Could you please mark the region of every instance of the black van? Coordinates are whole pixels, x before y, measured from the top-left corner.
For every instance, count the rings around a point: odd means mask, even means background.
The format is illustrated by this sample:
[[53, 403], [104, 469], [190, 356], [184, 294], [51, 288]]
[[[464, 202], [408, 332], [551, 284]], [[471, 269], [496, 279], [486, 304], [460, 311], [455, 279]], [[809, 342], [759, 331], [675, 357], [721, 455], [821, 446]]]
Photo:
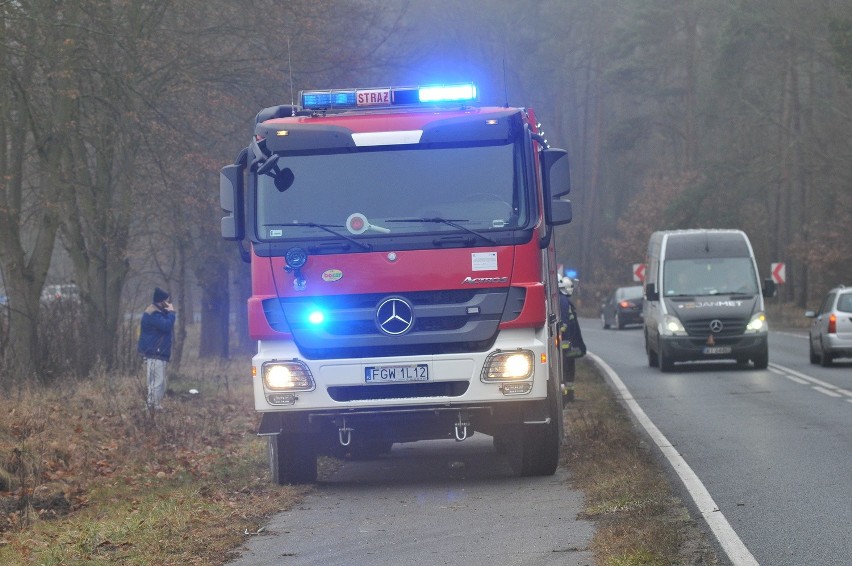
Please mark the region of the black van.
[[764, 306], [764, 294], [769, 297], [775, 294], [775, 284], [770, 278], [761, 285], [752, 247], [745, 233], [738, 230], [680, 230], [654, 232], [650, 238], [646, 260], [645, 298], [643, 309], [645, 344], [649, 365], [665, 372], [672, 370], [675, 362], [705, 360], [732, 359], [741, 364], [751, 361], [755, 368], [764, 369], [768, 364], [768, 328]]

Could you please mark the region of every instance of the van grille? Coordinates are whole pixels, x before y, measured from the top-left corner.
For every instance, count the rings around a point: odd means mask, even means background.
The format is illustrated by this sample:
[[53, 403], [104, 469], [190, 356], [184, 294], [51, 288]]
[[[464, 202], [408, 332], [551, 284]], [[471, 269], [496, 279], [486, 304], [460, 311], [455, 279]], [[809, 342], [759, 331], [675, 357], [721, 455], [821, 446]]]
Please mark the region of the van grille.
[[[693, 320], [684, 323], [685, 329], [690, 336], [707, 336], [711, 334], [722, 337], [733, 336], [739, 336], [745, 333], [746, 324], [742, 319], [734, 318], [709, 318]], [[721, 331], [716, 333], [712, 332], [710, 327], [712, 320], [717, 320], [721, 321], [723, 327]]]

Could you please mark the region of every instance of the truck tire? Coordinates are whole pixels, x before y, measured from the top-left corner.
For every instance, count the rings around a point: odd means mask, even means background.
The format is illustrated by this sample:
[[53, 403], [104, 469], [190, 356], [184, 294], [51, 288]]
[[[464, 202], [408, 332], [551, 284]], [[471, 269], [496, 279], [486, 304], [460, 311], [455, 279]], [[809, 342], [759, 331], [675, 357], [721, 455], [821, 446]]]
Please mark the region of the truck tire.
[[503, 447], [501, 453], [505, 451], [513, 470], [518, 476], [525, 477], [553, 475], [558, 467], [563, 433], [561, 391], [557, 393], [551, 382], [548, 387], [548, 401], [550, 422], [546, 424], [526, 425], [521, 425], [518, 434], [514, 434], [495, 442], [495, 445], [510, 443], [509, 448]]
[[269, 437], [268, 449], [272, 482], [277, 485], [298, 484], [310, 483], [315, 481], [317, 477], [317, 453], [310, 435], [302, 434], [295, 434], [282, 433]]

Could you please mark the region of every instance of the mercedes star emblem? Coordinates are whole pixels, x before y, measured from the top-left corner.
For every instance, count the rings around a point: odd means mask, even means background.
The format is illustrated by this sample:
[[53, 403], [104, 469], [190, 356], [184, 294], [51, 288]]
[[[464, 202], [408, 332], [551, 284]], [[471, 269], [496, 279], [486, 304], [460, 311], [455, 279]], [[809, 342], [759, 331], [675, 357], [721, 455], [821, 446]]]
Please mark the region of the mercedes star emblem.
[[722, 331], [723, 327], [723, 323], [719, 320], [715, 319], [710, 322], [709, 326], [710, 330], [714, 333], [718, 333]]
[[412, 328], [414, 321], [413, 309], [410, 303], [404, 299], [397, 297], [390, 297], [383, 300], [378, 306], [376, 310], [376, 322], [380, 330], [388, 335], [396, 336], [404, 334]]

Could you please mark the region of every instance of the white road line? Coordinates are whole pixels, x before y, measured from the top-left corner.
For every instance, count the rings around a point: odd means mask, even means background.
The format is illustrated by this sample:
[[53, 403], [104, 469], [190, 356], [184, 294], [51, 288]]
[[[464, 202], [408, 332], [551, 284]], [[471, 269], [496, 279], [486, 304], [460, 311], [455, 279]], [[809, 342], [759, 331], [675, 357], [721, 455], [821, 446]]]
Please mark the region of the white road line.
[[787, 367], [772, 363], [769, 366], [770, 371], [782, 375], [787, 378], [796, 381], [793, 377], [803, 380], [810, 384], [816, 385], [815, 389], [819, 390], [821, 389], [833, 392], [831, 396], [836, 397], [844, 396], [852, 397], [852, 391], [842, 388]]
[[645, 413], [613, 369], [597, 355], [587, 351], [588, 356], [604, 371], [608, 380], [675, 470], [704, 518], [734, 566], [741, 566], [759, 565], [756, 560], [733, 529], [728, 521], [715, 503], [708, 491], [697, 476], [679, 453]]
[[829, 396], [837, 398], [842, 396], [841, 394], [824, 388], [819, 386], [812, 386], [812, 389]]
[[794, 376], [788, 374], [784, 372], [774, 368], [770, 366], [768, 369], [771, 372], [788, 379], [796, 383], [803, 385], [809, 385], [809, 382], [807, 380]]

